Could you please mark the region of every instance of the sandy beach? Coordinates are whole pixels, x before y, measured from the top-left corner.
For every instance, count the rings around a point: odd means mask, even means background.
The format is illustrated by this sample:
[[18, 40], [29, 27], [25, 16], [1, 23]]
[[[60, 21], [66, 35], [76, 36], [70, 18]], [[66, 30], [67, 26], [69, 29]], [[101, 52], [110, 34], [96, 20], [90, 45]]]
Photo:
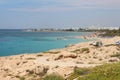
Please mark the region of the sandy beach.
[[[111, 38], [99, 38], [96, 40], [101, 41], [102, 41], [103, 45], [101, 47], [97, 47], [92, 45], [90, 45], [91, 41], [90, 42], [86, 42], [70, 45], [62, 49], [48, 50], [50, 51], [40, 53], [32, 54], [25, 54], [10, 56], [0, 57], [0, 80], [19, 80], [23, 77], [25, 77], [25, 80], [37, 80], [37, 78], [42, 77], [47, 74], [57, 73], [66, 78], [67, 77], [72, 73], [74, 68], [77, 67], [92, 67], [104, 64], [105, 63], [109, 63], [118, 62], [120, 61], [120, 57], [115, 56], [113, 55], [120, 54], [120, 46], [115, 45], [115, 42], [119, 40], [120, 40], [120, 37], [116, 37], [118, 36]], [[30, 75], [31, 74], [33, 75]]]

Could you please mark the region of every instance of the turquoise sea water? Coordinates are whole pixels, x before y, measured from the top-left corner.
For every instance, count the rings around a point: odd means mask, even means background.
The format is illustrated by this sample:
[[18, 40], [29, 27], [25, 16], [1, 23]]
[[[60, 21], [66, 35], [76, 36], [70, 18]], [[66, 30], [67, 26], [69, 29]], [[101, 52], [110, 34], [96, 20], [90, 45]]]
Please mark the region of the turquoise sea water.
[[33, 53], [42, 52], [52, 49], [63, 48], [67, 45], [69, 44], [73, 44], [81, 42], [84, 42], [88, 40], [73, 38], [73, 36], [77, 36], [88, 35], [92, 33], [86, 32], [24, 32], [21, 30], [8, 30], [10, 29], [5, 30], [1, 29], [0, 32], [0, 56], [6, 56], [19, 54], [28, 53]]

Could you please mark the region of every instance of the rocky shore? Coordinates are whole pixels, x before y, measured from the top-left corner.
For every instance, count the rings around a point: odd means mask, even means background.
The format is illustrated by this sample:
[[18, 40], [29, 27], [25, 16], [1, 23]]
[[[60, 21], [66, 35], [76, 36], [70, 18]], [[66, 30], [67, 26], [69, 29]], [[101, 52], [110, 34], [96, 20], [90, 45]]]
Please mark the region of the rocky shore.
[[72, 70], [76, 67], [92, 67], [97, 66], [102, 64], [107, 63], [119, 62], [120, 60], [120, 46], [116, 45], [115, 42], [119, 40], [120, 40], [120, 37], [115, 37], [111, 38], [98, 38], [99, 41], [102, 41], [103, 45], [101, 47], [97, 47], [89, 44], [92, 42], [87, 42], [71, 45], [67, 46], [66, 48], [60, 49], [50, 50], [46, 52], [39, 53], [33, 54], [25, 54], [10, 56], [0, 57], [0, 80], [37, 80], [44, 77], [45, 75], [54, 73], [62, 76], [65, 78], [69, 77], [69, 75], [74, 71]]

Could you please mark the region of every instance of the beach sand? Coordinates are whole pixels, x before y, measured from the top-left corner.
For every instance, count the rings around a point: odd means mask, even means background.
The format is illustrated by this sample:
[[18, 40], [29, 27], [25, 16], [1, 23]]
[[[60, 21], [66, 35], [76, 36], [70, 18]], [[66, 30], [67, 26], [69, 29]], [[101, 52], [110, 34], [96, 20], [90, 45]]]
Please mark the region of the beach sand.
[[109, 63], [118, 62], [120, 61], [120, 57], [115, 56], [113, 55], [120, 54], [120, 47], [116, 45], [115, 44], [116, 41], [120, 40], [120, 37], [114, 37], [112, 38], [99, 38], [96, 40], [102, 41], [103, 45], [104, 46], [98, 47], [91, 45], [90, 46], [91, 40], [90, 42], [86, 42], [70, 45], [69, 44], [66, 48], [60, 49], [51, 50], [46, 52], [33, 54], [26, 54], [16, 55], [12, 56], [0, 57], [0, 80], [19, 80], [24, 77], [25, 79], [26, 80], [32, 80], [32, 78], [36, 79], [45, 75], [48, 74], [56, 73], [59, 74], [64, 77], [68, 77], [73, 71], [75, 67], [92, 67], [104, 64], [105, 63]]

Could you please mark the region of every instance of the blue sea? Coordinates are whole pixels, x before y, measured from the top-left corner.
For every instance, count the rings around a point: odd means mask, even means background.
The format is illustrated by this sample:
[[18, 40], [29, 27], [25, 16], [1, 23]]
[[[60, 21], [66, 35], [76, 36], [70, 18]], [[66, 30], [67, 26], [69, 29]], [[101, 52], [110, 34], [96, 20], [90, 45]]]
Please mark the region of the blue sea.
[[86, 42], [87, 40], [79, 38], [78, 40], [78, 38], [74, 38], [74, 36], [83, 36], [92, 34], [93, 33], [85, 32], [24, 32], [20, 29], [0, 29], [0, 56], [5, 56], [14, 55], [28, 53], [28, 54], [33, 53], [48, 51], [48, 50], [53, 49], [63, 48], [67, 45], [70, 44], [74, 44], [82, 42]]

